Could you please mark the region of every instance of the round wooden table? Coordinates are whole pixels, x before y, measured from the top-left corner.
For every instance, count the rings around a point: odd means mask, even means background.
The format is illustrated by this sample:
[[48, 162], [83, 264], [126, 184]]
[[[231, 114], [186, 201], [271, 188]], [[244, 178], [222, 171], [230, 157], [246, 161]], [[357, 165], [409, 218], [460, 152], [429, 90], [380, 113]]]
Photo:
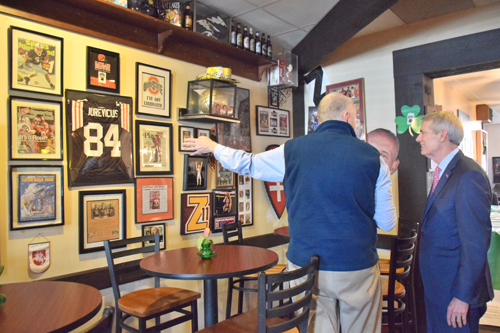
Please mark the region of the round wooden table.
[[212, 326], [218, 322], [218, 312], [217, 279], [241, 276], [255, 273], [266, 270], [277, 264], [278, 260], [278, 255], [273, 251], [257, 247], [238, 245], [213, 245], [212, 247], [215, 251], [215, 255], [210, 259], [201, 259], [197, 254], [198, 251], [196, 247], [191, 247], [165, 251], [155, 254], [143, 259], [140, 264], [141, 269], [148, 273], [149, 275], [172, 279], [191, 280], [203, 280], [204, 290], [204, 305], [205, 327]]
[[37, 281], [20, 283], [7, 284], [0, 286], [0, 293], [6, 294], [7, 300], [0, 310], [0, 332], [67, 332], [79, 327], [97, 314], [101, 307], [102, 301], [102, 296], [99, 290], [90, 286], [71, 282], [47, 281]]
[[277, 228], [274, 230], [274, 234], [275, 234], [288, 238], [290, 238], [289, 229], [288, 225], [283, 227]]

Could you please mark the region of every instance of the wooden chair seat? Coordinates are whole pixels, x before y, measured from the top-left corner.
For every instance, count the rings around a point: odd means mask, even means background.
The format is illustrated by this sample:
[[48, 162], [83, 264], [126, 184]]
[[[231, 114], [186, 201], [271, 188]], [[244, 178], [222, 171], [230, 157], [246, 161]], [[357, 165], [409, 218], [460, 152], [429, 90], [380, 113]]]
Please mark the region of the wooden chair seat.
[[186, 303], [199, 299], [202, 295], [198, 292], [179, 288], [165, 287], [161, 287], [159, 288], [152, 288], [135, 291], [122, 296], [118, 301], [119, 308], [124, 312], [140, 318], [148, 317], [154, 314], [172, 309]]
[[[276, 264], [275, 266], [265, 271], [266, 274], [278, 274], [283, 272], [287, 267], [287, 265], [285, 264]], [[253, 274], [245, 275], [245, 277], [253, 278], [257, 279], [258, 275], [258, 273]]]
[[[381, 274], [386, 275], [390, 274], [389, 273], [390, 267], [390, 260], [388, 259], [379, 259], [380, 270]], [[398, 268], [396, 271], [396, 273], [402, 273], [404, 270], [404, 268]]]
[[[395, 290], [394, 295], [397, 297], [403, 297], [406, 293], [404, 285], [397, 281], [395, 281]], [[388, 288], [389, 280], [387, 276], [381, 276], [382, 292], [383, 297], [386, 298], [388, 295]]]

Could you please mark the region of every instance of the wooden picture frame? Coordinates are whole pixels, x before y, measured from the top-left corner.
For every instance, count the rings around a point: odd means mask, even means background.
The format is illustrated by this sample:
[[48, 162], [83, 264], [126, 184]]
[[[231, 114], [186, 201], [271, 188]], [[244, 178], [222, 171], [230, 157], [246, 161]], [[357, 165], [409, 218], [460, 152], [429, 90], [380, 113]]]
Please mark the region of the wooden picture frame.
[[219, 216], [236, 215], [237, 209], [237, 202], [236, 191], [233, 187], [232, 189], [221, 189], [213, 190], [213, 213], [214, 217]]
[[127, 238], [126, 223], [126, 208], [127, 204], [126, 197], [126, 190], [83, 191], [79, 191], [79, 254], [95, 252], [104, 250], [104, 240], [121, 240]]
[[366, 141], [367, 130], [366, 121], [365, 91], [364, 84], [364, 78], [360, 78], [358, 79], [352, 80], [329, 85], [326, 88], [326, 93], [328, 94], [334, 92], [340, 93], [349, 97], [352, 99], [356, 107], [357, 112], [356, 125], [355, 131], [359, 139]]
[[290, 113], [288, 110], [284, 110], [262, 106], [256, 106], [257, 126], [257, 135], [265, 136], [286, 137], [290, 137]]
[[250, 93], [249, 89], [237, 88], [236, 96], [235, 115], [240, 121], [238, 124], [228, 123], [218, 123], [216, 127], [217, 131], [216, 135], [218, 143], [231, 148], [242, 150], [249, 152], [252, 150], [251, 140], [250, 109]]
[[10, 89], [14, 90], [61, 96], [63, 95], [63, 39], [58, 37], [13, 26], [12, 25], [9, 29], [9, 73]]
[[9, 189], [10, 205], [10, 230], [20, 230], [64, 225], [64, 174], [62, 166], [42, 166], [38, 165], [26, 166], [9, 166], [10, 185]]
[[136, 155], [136, 175], [169, 175], [173, 174], [173, 128], [172, 124], [147, 121], [136, 120], [135, 128], [136, 134], [136, 145], [135, 149]]
[[[153, 235], [157, 233], [159, 233], [159, 240], [160, 250], [165, 250], [166, 248], [166, 244], [165, 223], [158, 223], [154, 224], [142, 225], [142, 236], [146, 236]], [[154, 241], [155, 240], [147, 242], [143, 242], [143, 246], [149, 246], [154, 245]]]
[[230, 170], [223, 167], [221, 163], [217, 159], [216, 164], [216, 188], [227, 188], [227, 187], [231, 188], [235, 187], [235, 173]]
[[208, 163], [208, 157], [206, 156], [197, 155], [193, 156], [189, 155], [184, 155], [184, 174], [183, 189], [184, 191], [203, 190], [207, 189]]
[[493, 179], [493, 183], [500, 183], [500, 157], [492, 157], [492, 161]]
[[252, 225], [254, 224], [253, 219], [253, 179], [248, 175], [241, 175], [237, 174], [237, 195], [238, 199], [237, 216], [238, 220], [240, 220], [242, 226]]
[[169, 177], [165, 177], [163, 178], [136, 178], [135, 183], [136, 219], [136, 223], [140, 223], [174, 219], [173, 188], [173, 178]]
[[68, 187], [81, 186], [126, 183], [133, 183], [133, 174], [132, 111], [132, 98], [114, 95], [82, 91], [66, 90], [66, 126], [68, 165]]
[[15, 160], [62, 160], [62, 149], [63, 145], [62, 130], [62, 102], [57, 102], [45, 101], [27, 98], [9, 97], [10, 110], [9, 115], [9, 123], [10, 159]]
[[167, 69], [136, 62], [136, 114], [144, 114], [162, 117], [171, 118], [171, 71]]
[[196, 128], [187, 126], [179, 126], [179, 130], [178, 134], [179, 140], [178, 139], [179, 145], [179, 152], [191, 152], [193, 151], [185, 150], [182, 148], [182, 144], [183, 144], [185, 139], [190, 138], [195, 138], [196, 132]]
[[87, 89], [97, 90], [102, 91], [119, 94], [120, 92], [120, 57], [118, 53], [87, 46]]
[[209, 228], [212, 229], [212, 192], [205, 192], [203, 193], [185, 193], [181, 194], [181, 227], [180, 234], [185, 235], [197, 233], [203, 233], [205, 228]]

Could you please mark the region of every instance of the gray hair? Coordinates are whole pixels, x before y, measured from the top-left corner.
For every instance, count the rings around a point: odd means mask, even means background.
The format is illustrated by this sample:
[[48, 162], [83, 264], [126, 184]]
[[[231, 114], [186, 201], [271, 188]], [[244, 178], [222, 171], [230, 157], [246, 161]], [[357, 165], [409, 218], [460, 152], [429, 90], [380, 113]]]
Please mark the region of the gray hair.
[[442, 130], [446, 130], [448, 133], [449, 141], [455, 145], [459, 146], [462, 141], [464, 136], [464, 132], [462, 123], [456, 116], [449, 112], [445, 111], [440, 111], [425, 115], [422, 119], [422, 122], [426, 121], [430, 121], [432, 123], [428, 126], [436, 133]]
[[367, 138], [368, 138], [372, 135], [378, 134], [380, 135], [384, 135], [388, 138], [393, 142], [397, 149], [397, 152], [396, 159], [399, 152], [399, 148], [400, 146], [399, 141], [397, 137], [394, 133], [389, 130], [382, 128], [378, 128], [376, 129], [371, 131], [367, 134]]
[[318, 121], [320, 124], [325, 121], [330, 120], [343, 120], [343, 115], [349, 108], [353, 104], [352, 100], [348, 97], [338, 93], [329, 93], [322, 99], [318, 107]]

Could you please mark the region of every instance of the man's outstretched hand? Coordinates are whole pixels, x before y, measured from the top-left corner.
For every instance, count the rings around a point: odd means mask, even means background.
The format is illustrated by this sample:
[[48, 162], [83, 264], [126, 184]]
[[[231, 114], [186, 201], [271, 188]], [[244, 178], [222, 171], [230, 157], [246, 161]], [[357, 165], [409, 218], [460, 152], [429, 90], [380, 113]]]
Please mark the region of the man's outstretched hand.
[[188, 138], [184, 140], [182, 147], [184, 150], [193, 151], [190, 155], [196, 155], [209, 153], [213, 153], [217, 144], [217, 143], [207, 137], [203, 136], [198, 138]]

